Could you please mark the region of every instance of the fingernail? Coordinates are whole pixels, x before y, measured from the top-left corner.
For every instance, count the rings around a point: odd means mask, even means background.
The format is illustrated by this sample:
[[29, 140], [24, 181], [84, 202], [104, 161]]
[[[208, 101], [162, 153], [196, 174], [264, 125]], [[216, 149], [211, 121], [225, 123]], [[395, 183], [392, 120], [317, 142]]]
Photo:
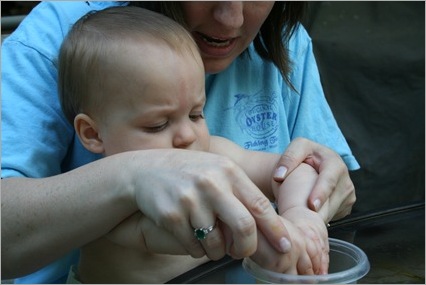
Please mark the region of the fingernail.
[[290, 252], [291, 248], [291, 244], [289, 240], [288, 239], [283, 237], [282, 239], [281, 237], [280, 244], [281, 248], [283, 253], [286, 253]]
[[287, 168], [285, 166], [281, 166], [277, 168], [274, 174], [275, 179], [276, 178], [280, 178], [283, 179], [285, 175], [287, 172]]
[[315, 210], [315, 211], [319, 211], [321, 205], [321, 201], [318, 199], [316, 199], [313, 204], [314, 204]]

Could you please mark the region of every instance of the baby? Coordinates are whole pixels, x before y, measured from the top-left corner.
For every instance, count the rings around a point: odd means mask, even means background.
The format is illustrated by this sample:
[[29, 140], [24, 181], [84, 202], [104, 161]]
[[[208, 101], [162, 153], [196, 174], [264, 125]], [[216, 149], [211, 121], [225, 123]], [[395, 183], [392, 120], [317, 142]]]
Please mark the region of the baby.
[[[308, 209], [306, 202], [317, 175], [314, 169], [303, 163], [280, 184], [273, 181], [272, 175], [280, 155], [246, 150], [224, 138], [210, 135], [202, 112], [206, 101], [204, 67], [196, 44], [185, 29], [169, 18], [141, 8], [131, 7], [115, 7], [86, 15], [75, 24], [62, 45], [59, 58], [59, 93], [63, 111], [74, 128], [83, 146], [90, 151], [108, 156], [118, 153], [140, 150], [177, 148], [195, 151], [206, 151], [228, 157], [243, 169], [247, 175], [267, 197], [276, 202], [281, 219], [289, 232], [292, 242], [291, 252], [284, 254], [276, 252], [262, 235], [258, 232], [258, 248], [252, 258], [259, 264], [272, 270], [296, 274], [326, 274], [328, 267], [328, 248], [327, 231], [323, 216]], [[74, 281], [89, 283], [163, 283], [207, 261], [207, 257], [195, 258], [189, 255], [170, 233], [155, 225], [142, 211], [133, 214], [106, 235], [82, 247], [78, 268], [72, 272]], [[226, 235], [227, 227], [217, 218], [217, 223], [209, 228], [194, 229], [200, 243], [212, 232], [219, 229]]]

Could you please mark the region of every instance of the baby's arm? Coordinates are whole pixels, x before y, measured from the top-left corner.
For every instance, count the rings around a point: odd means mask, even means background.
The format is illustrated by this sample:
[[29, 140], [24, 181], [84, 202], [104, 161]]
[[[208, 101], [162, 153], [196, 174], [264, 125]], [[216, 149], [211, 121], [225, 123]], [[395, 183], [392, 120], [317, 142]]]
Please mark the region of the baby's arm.
[[290, 174], [282, 184], [274, 183], [273, 188], [274, 193], [277, 200], [279, 214], [287, 220], [293, 223], [300, 232], [305, 243], [305, 249], [311, 260], [314, 274], [322, 274], [327, 273], [328, 269], [329, 256], [328, 233], [324, 221], [324, 217], [308, 208], [307, 203], [307, 199], [318, 175], [314, 169], [310, 165], [302, 163]]
[[133, 249], [139, 252], [146, 252], [160, 254], [187, 255], [188, 253], [182, 245], [167, 231], [162, 228], [157, 226], [147, 217], [138, 211], [126, 219], [124, 220], [111, 231], [104, 236], [106, 238], [112, 242], [120, 246]]
[[[236, 162], [245, 172], [248, 176], [271, 201], [275, 201], [281, 214], [289, 208], [297, 205], [307, 207], [308, 198], [314, 185], [315, 180], [318, 175], [314, 169], [307, 164], [297, 171], [293, 174], [291, 179], [286, 179], [286, 183], [278, 183], [274, 181], [273, 174], [277, 163], [282, 155], [278, 154], [246, 150], [225, 138], [215, 136], [211, 136], [210, 145], [210, 152], [226, 156]], [[325, 204], [319, 213], [325, 222], [328, 222], [327, 219], [328, 204]], [[284, 189], [282, 185], [287, 185]]]
[[241, 167], [247, 175], [257, 186], [271, 201], [275, 201], [275, 199], [272, 187], [271, 181], [273, 181], [273, 175], [275, 168], [275, 166], [281, 156], [277, 154], [264, 152], [247, 150], [227, 139], [222, 137], [211, 136], [210, 145], [210, 152], [228, 157]]
[[327, 205], [321, 209], [321, 213], [316, 213], [310, 210], [307, 205], [308, 198], [318, 175], [314, 169], [307, 164], [302, 164], [291, 173], [283, 183], [278, 183], [273, 180], [272, 176], [280, 155], [262, 152], [250, 151], [245, 150], [227, 139], [212, 136], [210, 151], [219, 154], [227, 156], [241, 166], [250, 178], [271, 200], [276, 202], [279, 214], [283, 217], [283, 222], [286, 226], [290, 234], [292, 242], [292, 250], [289, 254], [283, 255], [272, 249], [259, 232], [259, 245], [257, 253], [252, 257], [261, 265], [266, 266], [275, 271], [304, 274], [325, 273], [328, 268], [328, 236], [325, 224]]
[[300, 164], [286, 179], [281, 185], [277, 183], [273, 185], [278, 204], [278, 210], [289, 233], [292, 243], [292, 250], [287, 254], [282, 254], [276, 251], [268, 244], [263, 236], [259, 233], [258, 251], [251, 257], [254, 261], [263, 267], [273, 271], [291, 274], [322, 274], [327, 273], [329, 260], [328, 251], [329, 251], [327, 230], [323, 220], [319, 214], [311, 210], [307, 207], [305, 198], [315, 181], [317, 174], [313, 168], [306, 164]]

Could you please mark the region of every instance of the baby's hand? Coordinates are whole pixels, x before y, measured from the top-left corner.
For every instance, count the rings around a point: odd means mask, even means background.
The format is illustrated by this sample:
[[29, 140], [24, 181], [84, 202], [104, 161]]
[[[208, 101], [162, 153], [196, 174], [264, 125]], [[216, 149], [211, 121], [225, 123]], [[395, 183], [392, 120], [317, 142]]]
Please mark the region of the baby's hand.
[[279, 253], [272, 248], [262, 234], [258, 231], [258, 248], [255, 254], [250, 257], [262, 267], [280, 273], [305, 275], [320, 274], [326, 274], [328, 270], [329, 254], [328, 236], [326, 227], [318, 214], [305, 208], [294, 207], [283, 214], [282, 220], [290, 235], [292, 243], [292, 248], [290, 252], [286, 254]]
[[136, 212], [124, 220], [112, 230], [103, 237], [117, 245], [125, 248], [135, 250], [141, 252], [147, 252], [161, 254], [186, 255], [188, 253], [182, 245], [168, 232], [163, 229], [158, 227], [147, 217], [140, 212]]
[[295, 207], [286, 211], [282, 216], [296, 226], [302, 235], [302, 239], [304, 239], [306, 251], [312, 263], [314, 274], [327, 274], [329, 263], [329, 252], [328, 233], [327, 228], [320, 214], [303, 207]]

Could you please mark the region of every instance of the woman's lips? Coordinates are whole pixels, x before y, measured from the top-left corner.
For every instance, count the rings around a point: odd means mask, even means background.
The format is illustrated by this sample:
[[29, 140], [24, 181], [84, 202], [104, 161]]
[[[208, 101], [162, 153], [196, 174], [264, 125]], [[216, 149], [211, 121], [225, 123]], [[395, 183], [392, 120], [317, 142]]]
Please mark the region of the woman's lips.
[[201, 34], [201, 37], [203, 41], [210, 45], [218, 47], [222, 47], [229, 46], [230, 40], [228, 39], [222, 39], [211, 37], [204, 35]]
[[233, 49], [236, 43], [236, 38], [221, 38], [211, 37], [196, 31], [193, 35], [195, 40], [197, 43], [201, 51], [204, 55], [215, 57], [224, 57], [228, 56]]

